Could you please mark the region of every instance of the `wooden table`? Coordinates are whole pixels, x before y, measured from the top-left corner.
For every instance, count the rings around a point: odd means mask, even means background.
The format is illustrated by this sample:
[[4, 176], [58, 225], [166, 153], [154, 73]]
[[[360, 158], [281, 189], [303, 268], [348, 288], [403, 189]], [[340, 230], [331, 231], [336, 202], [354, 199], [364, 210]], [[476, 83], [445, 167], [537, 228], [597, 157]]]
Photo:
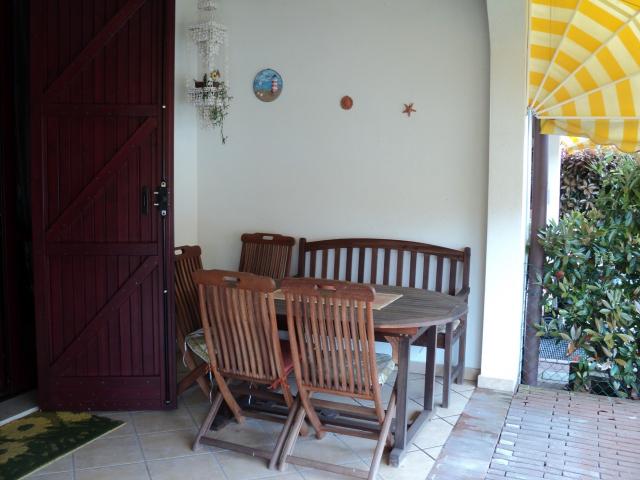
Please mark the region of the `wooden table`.
[[[380, 310], [373, 310], [375, 331], [382, 337], [394, 337], [397, 343], [398, 363], [397, 386], [397, 405], [394, 447], [390, 455], [390, 465], [398, 466], [407, 452], [406, 448], [425, 422], [432, 417], [434, 409], [435, 369], [437, 342], [437, 327], [455, 321], [468, 312], [468, 305], [460, 299], [449, 295], [421, 289], [375, 285], [374, 289], [378, 292], [402, 294], [402, 297]], [[413, 422], [409, 423], [407, 408], [407, 390], [410, 356], [410, 345], [426, 334], [427, 355], [425, 373], [424, 407], [422, 412]], [[286, 314], [284, 301], [276, 301], [276, 310], [279, 315]]]

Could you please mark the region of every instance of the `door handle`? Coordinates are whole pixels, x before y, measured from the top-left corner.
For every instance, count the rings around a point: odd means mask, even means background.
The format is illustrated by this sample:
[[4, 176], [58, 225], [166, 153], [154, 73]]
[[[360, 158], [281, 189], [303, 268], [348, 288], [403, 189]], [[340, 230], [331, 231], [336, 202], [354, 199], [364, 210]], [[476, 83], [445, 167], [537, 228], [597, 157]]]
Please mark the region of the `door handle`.
[[149, 187], [145, 186], [143, 186], [141, 192], [141, 214], [144, 215], [148, 215], [149, 211]]

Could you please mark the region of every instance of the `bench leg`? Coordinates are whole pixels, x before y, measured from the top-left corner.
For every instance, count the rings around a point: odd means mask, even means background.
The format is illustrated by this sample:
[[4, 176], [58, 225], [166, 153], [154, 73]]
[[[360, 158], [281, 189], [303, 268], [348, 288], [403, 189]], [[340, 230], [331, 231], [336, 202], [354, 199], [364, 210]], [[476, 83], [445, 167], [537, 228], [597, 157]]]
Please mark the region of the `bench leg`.
[[453, 334], [453, 326], [451, 322], [446, 325], [445, 337], [444, 354], [443, 388], [443, 393], [442, 408], [448, 408], [451, 384], [452, 380], [452, 350], [453, 344], [452, 340]]

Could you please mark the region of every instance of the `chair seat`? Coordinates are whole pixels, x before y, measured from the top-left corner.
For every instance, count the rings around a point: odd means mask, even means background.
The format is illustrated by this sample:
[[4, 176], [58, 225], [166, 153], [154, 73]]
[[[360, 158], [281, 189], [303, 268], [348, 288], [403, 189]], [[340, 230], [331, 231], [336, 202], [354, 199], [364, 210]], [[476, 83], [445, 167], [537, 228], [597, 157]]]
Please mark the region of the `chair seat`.
[[[191, 351], [208, 364], [210, 362], [203, 330], [202, 328], [188, 334], [185, 338], [185, 343]], [[287, 340], [280, 339], [280, 346], [282, 354], [285, 376], [288, 376], [293, 370], [293, 363], [289, 341]], [[269, 387], [273, 388], [277, 388], [277, 381]]]
[[396, 365], [391, 356], [387, 354], [376, 353], [376, 361], [378, 376], [378, 384], [385, 384], [388, 379], [395, 369]]
[[[444, 334], [446, 330], [446, 325], [442, 324], [444, 325], [438, 325], [437, 328], [437, 333], [440, 334]], [[453, 331], [455, 331], [461, 323], [459, 319], [458, 319], [453, 322]]]

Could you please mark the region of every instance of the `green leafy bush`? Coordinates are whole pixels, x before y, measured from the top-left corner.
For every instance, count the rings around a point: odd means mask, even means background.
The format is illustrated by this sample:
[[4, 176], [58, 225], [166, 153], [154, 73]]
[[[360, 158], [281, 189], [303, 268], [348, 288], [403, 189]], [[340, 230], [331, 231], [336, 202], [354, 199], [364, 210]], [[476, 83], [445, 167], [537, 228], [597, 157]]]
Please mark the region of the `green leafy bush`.
[[602, 162], [591, 162], [589, 168], [602, 180], [589, 208], [570, 211], [564, 214], [558, 222], [549, 224], [539, 235], [547, 258], [542, 277], [544, 314], [550, 320], [539, 325], [539, 335], [549, 335], [569, 342], [567, 354], [570, 358], [577, 349], [583, 349], [587, 356], [580, 358], [570, 377], [573, 388], [591, 390], [594, 383], [604, 376], [616, 394], [623, 397], [638, 397], [639, 387], [640, 343], [640, 166], [631, 157], [621, 156], [611, 168]]
[[615, 168], [621, 156], [617, 151], [610, 148], [604, 149], [587, 149], [569, 153], [563, 151], [561, 162], [560, 215], [577, 210], [585, 212], [593, 208], [595, 199], [598, 194], [603, 181], [607, 174]]

